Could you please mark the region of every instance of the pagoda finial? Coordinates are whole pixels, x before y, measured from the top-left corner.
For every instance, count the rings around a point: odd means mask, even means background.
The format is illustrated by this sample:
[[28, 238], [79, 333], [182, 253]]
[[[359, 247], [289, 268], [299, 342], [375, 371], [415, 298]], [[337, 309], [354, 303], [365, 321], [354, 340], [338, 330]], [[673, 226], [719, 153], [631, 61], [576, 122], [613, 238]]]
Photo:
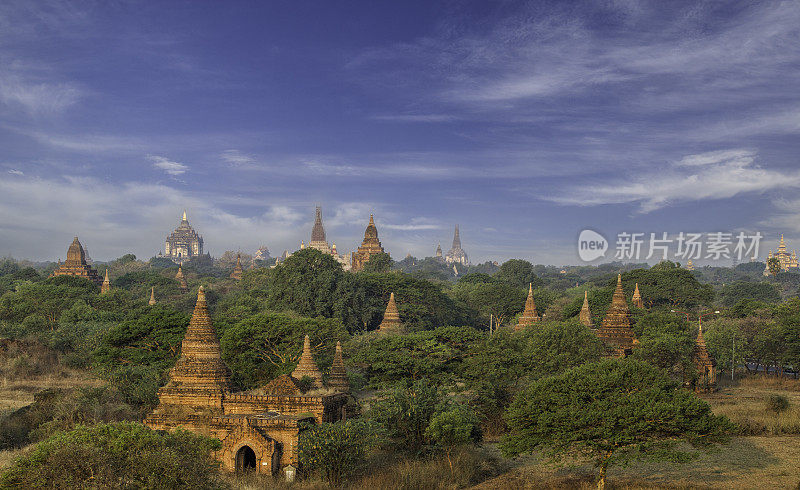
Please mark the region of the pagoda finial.
[[151, 295], [148, 304], [151, 306], [156, 304], [156, 300], [154, 294], [154, 287], [151, 287]]
[[205, 304], [206, 300], [204, 291], [204, 287], [202, 285], [198, 288], [197, 305], [200, 305], [201, 302]]
[[370, 225], [375, 226], [374, 221], [374, 219], [373, 214], [370, 214], [369, 226]]
[[187, 218], [187, 214], [185, 209], [183, 212], [182, 219], [182, 221], [188, 221]]

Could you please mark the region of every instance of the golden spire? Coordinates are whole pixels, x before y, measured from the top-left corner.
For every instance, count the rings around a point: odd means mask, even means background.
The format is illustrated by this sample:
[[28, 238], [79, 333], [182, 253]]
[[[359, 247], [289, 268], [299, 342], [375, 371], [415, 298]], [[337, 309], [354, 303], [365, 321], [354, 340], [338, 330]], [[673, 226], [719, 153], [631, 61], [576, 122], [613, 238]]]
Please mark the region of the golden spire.
[[322, 375], [318, 367], [313, 358], [311, 350], [310, 339], [309, 335], [305, 335], [303, 349], [302, 353], [297, 366], [291, 376], [298, 380], [302, 380], [303, 377], [309, 377], [313, 380], [311, 388], [318, 388], [322, 387]]
[[635, 289], [632, 298], [632, 302], [635, 307], [640, 309], [644, 309], [644, 305], [640, 292], [639, 293], [638, 283], [635, 284]]
[[396, 305], [394, 293], [392, 291], [384, 314], [383, 320], [380, 325], [378, 330], [382, 333], [399, 333], [401, 329], [401, 324], [398, 310]]
[[529, 290], [524, 309], [521, 316], [519, 318], [518, 323], [515, 327], [515, 330], [519, 331], [524, 329], [541, 320], [537, 313], [532, 290], [532, 283], [529, 283]]
[[334, 357], [328, 380], [328, 386], [338, 391], [347, 392], [351, 389], [348, 381], [342, 355], [342, 349], [340, 341], [337, 341]]
[[184, 210], [183, 213], [182, 217], [182, 221], [188, 221], [187, 218], [186, 210]]
[[579, 319], [582, 325], [592, 328], [593, 324], [588, 299], [588, 291], [585, 291], [584, 301], [579, 315]]
[[151, 306], [156, 304], [156, 300], [154, 294], [154, 287], [151, 287], [151, 294], [148, 305], [149, 304]]
[[108, 272], [108, 268], [106, 268], [105, 272], [105, 276], [103, 282], [101, 286], [101, 294], [109, 293], [111, 289], [111, 285]]

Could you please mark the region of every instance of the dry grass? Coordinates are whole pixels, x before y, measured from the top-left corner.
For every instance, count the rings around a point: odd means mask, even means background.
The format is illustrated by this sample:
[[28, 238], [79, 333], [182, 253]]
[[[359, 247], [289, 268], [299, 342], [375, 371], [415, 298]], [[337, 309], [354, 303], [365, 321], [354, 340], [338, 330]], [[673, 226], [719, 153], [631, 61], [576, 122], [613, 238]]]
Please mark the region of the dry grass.
[[[725, 415], [738, 426], [740, 435], [777, 435], [800, 434], [800, 380], [782, 379], [771, 376], [755, 376], [744, 378], [733, 383], [728, 380], [721, 380], [719, 392], [704, 396], [716, 414]], [[770, 395], [782, 395], [788, 399], [790, 404], [788, 410], [777, 413], [768, 409], [767, 404]]]

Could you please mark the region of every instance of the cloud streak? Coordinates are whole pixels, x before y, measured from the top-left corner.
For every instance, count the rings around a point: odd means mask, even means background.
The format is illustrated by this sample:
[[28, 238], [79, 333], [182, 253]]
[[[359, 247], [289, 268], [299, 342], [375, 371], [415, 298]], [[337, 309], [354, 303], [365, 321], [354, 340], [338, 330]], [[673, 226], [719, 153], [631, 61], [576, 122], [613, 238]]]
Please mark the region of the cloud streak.
[[170, 160], [166, 157], [154, 155], [148, 155], [148, 159], [153, 162], [153, 167], [162, 170], [169, 175], [174, 176], [178, 176], [186, 173], [189, 167], [184, 164]]

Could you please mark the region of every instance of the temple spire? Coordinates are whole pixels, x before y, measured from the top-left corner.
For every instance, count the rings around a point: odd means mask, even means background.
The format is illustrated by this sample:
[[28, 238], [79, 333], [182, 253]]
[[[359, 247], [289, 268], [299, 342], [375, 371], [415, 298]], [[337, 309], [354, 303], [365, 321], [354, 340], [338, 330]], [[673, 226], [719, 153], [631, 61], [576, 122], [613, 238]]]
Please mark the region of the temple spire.
[[311, 240], [310, 244], [325, 243], [326, 241], [326, 233], [323, 224], [321, 214], [321, 206], [316, 206], [315, 221], [312, 229]]
[[630, 313], [622, 285], [621, 274], [618, 274], [617, 282], [610, 307], [608, 309], [600, 327], [596, 333], [599, 338], [611, 347], [613, 355], [622, 357], [628, 355], [638, 342], [631, 327], [630, 317]]
[[156, 304], [156, 300], [154, 294], [154, 287], [151, 287], [151, 295], [148, 303], [151, 307], [152, 306]]
[[103, 282], [101, 286], [101, 294], [103, 294], [107, 293], [111, 291], [111, 283], [109, 278], [108, 269], [107, 267], [105, 271], [105, 276]]
[[524, 309], [521, 316], [519, 318], [518, 323], [515, 327], [516, 331], [522, 330], [532, 325], [540, 320], [540, 318], [537, 313], [532, 290], [532, 283], [529, 283], [529, 290]]
[[638, 287], [638, 283], [635, 284], [635, 289], [632, 298], [632, 302], [635, 307], [640, 309], [644, 309], [644, 303], [642, 298]]
[[303, 350], [297, 366], [291, 376], [298, 380], [302, 380], [302, 378], [307, 377], [313, 379], [311, 389], [322, 387], [322, 375], [313, 357], [311, 350], [310, 337], [305, 334]]
[[592, 321], [590, 309], [588, 299], [588, 291], [585, 291], [584, 301], [579, 315], [579, 319], [581, 323], [585, 326], [590, 327], [590, 328], [594, 326]]
[[179, 265], [179, 268], [176, 274], [175, 278], [179, 283], [179, 287], [182, 292], [187, 292], [188, 290], [188, 285], [182, 272], [182, 266]]
[[241, 260], [240, 254], [237, 254], [237, 262], [232, 273], [230, 274], [230, 278], [237, 280], [241, 280], [242, 278], [243, 273], [243, 269], [241, 265]]
[[400, 333], [401, 329], [401, 324], [398, 310], [396, 305], [394, 293], [392, 291], [384, 314], [383, 320], [380, 325], [378, 331], [381, 333]]
[[460, 238], [459, 225], [455, 225], [454, 238], [453, 237], [452, 249], [457, 250], [457, 249], [461, 249], [461, 242]]
[[348, 381], [342, 355], [342, 349], [340, 341], [337, 341], [334, 357], [328, 380], [328, 386], [336, 391], [347, 392], [351, 389]]

